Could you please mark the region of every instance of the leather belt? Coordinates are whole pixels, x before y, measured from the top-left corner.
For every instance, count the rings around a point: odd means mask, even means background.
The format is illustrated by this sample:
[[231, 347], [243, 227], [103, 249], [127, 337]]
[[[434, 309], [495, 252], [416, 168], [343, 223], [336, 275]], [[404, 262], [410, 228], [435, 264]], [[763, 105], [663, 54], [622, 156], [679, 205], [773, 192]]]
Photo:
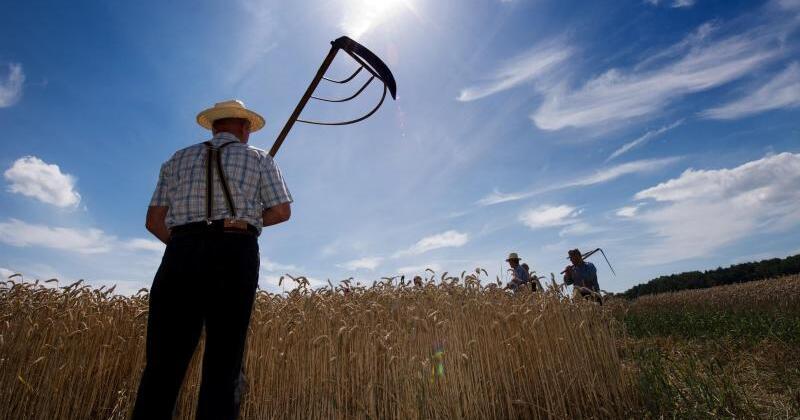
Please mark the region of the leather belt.
[[205, 221], [199, 222], [195, 222], [173, 227], [171, 230], [171, 236], [182, 236], [190, 234], [221, 233], [229, 233], [242, 234], [250, 236], [259, 237], [259, 230], [254, 226], [243, 221], [236, 221], [229, 219], [214, 220], [209, 223]]

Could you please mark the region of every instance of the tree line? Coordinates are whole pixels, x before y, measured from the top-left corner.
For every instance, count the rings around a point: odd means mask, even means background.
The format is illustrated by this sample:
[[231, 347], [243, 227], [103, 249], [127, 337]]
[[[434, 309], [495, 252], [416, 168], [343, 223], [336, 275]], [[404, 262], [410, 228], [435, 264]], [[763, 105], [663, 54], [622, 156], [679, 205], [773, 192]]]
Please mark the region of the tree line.
[[800, 254], [783, 258], [776, 258], [753, 262], [737, 264], [724, 268], [720, 267], [712, 270], [687, 272], [658, 277], [642, 284], [637, 285], [621, 294], [630, 300], [644, 295], [678, 291], [680, 290], [706, 288], [716, 286], [753, 281], [768, 278], [800, 273]]

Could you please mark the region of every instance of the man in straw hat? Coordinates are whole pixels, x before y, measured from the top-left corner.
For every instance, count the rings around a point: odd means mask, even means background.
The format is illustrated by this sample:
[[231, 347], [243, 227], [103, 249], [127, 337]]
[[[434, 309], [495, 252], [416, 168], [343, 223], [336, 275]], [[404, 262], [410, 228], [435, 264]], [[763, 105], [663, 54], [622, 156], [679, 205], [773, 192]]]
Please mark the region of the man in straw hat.
[[262, 128], [265, 123], [261, 116], [245, 107], [241, 101], [233, 100], [218, 103], [198, 114], [196, 122], [213, 133], [211, 140], [179, 150], [161, 168], [159, 179], [147, 213], [146, 226], [151, 233], [167, 245], [161, 264], [155, 276], [150, 294], [146, 346], [146, 364], [141, 380], [133, 414], [134, 419], [171, 419], [185, 373], [205, 325], [205, 345], [197, 419], [233, 419], [238, 417], [243, 382], [240, 374], [247, 330], [257, 287], [260, 259], [257, 239], [263, 227], [282, 223], [289, 219], [292, 199], [278, 167], [269, 154], [247, 144], [249, 134]]
[[507, 284], [506, 289], [510, 289], [516, 293], [522, 285], [527, 284], [530, 279], [528, 271], [519, 264], [520, 260], [521, 260], [517, 253], [512, 252], [506, 260], [510, 265], [512, 273], [512, 280]]

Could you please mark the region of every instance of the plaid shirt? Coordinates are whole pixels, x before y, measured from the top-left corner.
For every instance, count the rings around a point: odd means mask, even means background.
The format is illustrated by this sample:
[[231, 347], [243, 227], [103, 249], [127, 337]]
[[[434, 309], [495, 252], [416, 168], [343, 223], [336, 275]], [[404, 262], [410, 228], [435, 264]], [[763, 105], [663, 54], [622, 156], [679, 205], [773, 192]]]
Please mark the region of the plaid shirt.
[[[239, 221], [244, 220], [261, 230], [262, 225], [262, 210], [284, 203], [289, 203], [293, 200], [277, 165], [267, 152], [240, 142], [233, 134], [222, 132], [214, 136], [210, 141], [218, 147], [224, 144], [232, 143], [221, 149], [222, 164]], [[160, 176], [149, 206], [169, 206], [166, 223], [169, 228], [193, 222], [206, 221], [206, 147], [202, 142], [178, 151], [161, 166]], [[233, 217], [227, 207], [218, 174], [215, 168], [213, 177], [214, 189], [212, 220]]]

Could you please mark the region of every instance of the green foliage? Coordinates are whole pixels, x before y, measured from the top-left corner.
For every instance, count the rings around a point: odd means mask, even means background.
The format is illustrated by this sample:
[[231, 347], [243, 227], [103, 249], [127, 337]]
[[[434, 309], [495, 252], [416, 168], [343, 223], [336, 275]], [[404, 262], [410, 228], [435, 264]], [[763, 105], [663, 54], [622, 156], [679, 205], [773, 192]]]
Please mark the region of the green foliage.
[[754, 311], [737, 312], [729, 311], [673, 311], [665, 310], [648, 313], [628, 313], [623, 319], [627, 333], [634, 337], [672, 336], [694, 339], [715, 339], [723, 337], [735, 337], [752, 341], [756, 341], [769, 338], [787, 342], [795, 342], [800, 344], [800, 314]]
[[800, 273], [800, 254], [781, 259], [777, 258], [735, 265], [725, 268], [719, 268], [703, 272], [695, 271], [658, 277], [643, 284], [635, 286], [623, 293], [625, 297], [631, 299], [646, 295], [690, 289], [698, 289], [730, 284], [747, 282], [769, 278]]

